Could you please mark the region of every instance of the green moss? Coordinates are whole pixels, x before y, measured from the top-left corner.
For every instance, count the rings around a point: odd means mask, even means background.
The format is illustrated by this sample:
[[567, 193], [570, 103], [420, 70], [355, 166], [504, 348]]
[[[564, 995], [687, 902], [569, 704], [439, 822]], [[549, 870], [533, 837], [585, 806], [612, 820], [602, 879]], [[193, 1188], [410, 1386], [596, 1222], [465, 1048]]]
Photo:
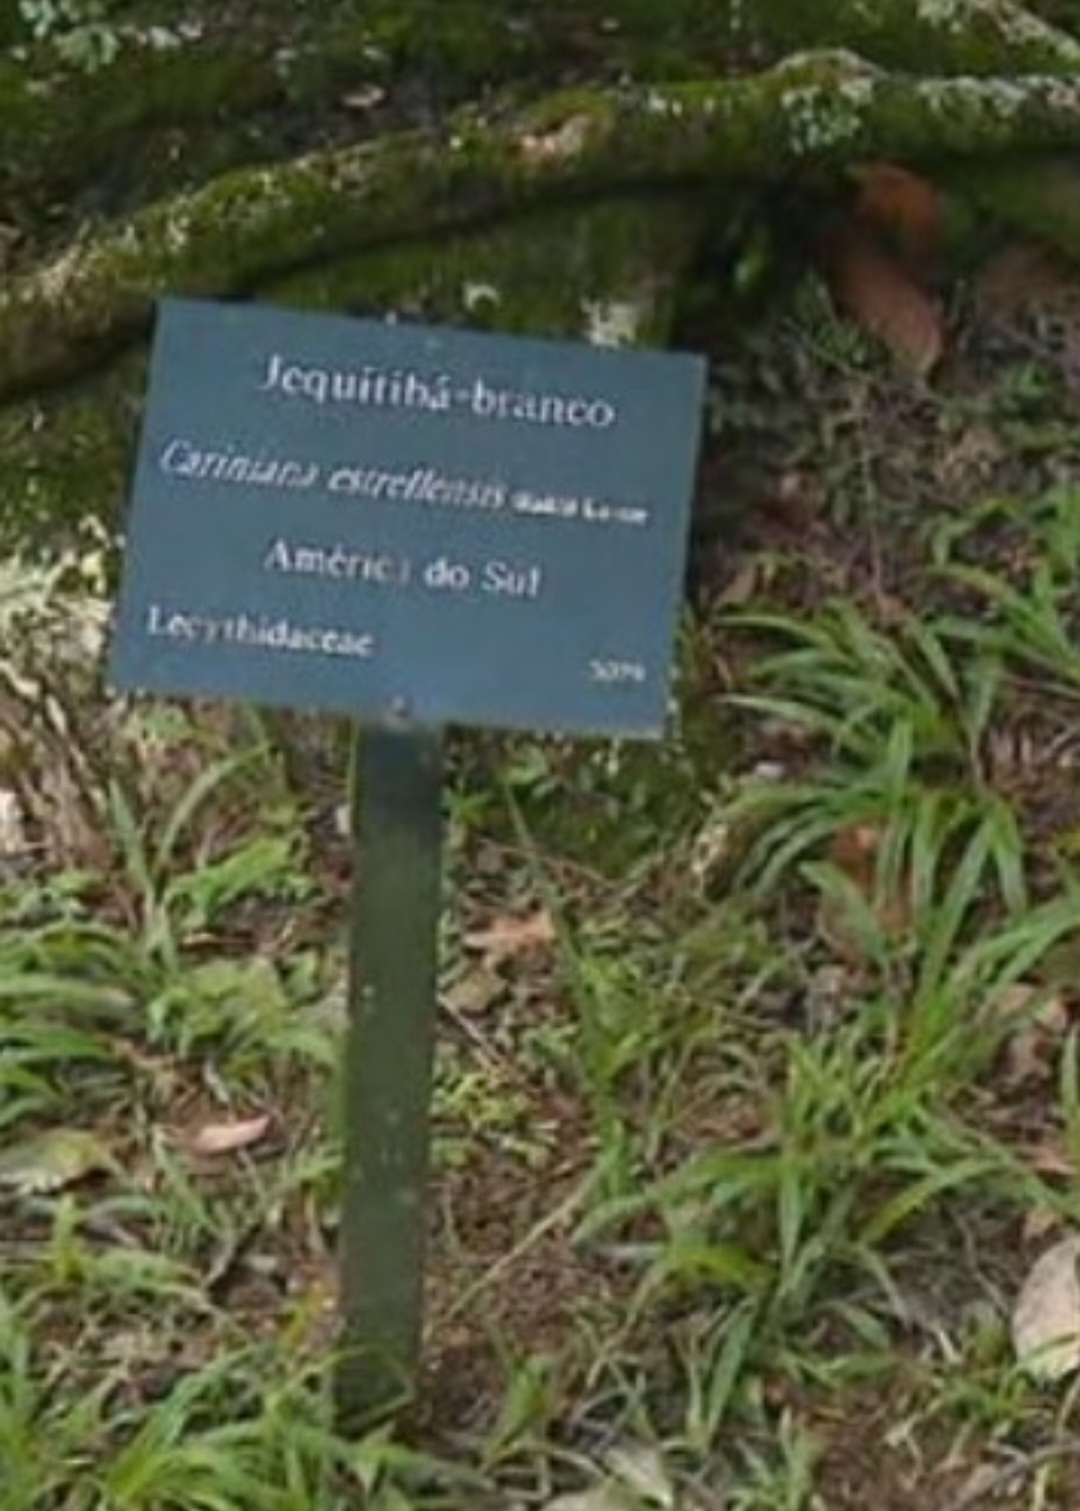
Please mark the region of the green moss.
[[133, 453], [136, 423], [145, 379], [145, 356], [139, 352], [118, 363], [107, 375], [68, 394], [8, 407], [0, 412], [0, 447], [6, 462], [0, 476], [0, 551], [41, 558], [55, 557], [66, 549], [100, 545], [103, 529], [107, 535], [117, 530]]
[[1014, 76], [1025, 73], [1071, 74], [1077, 70], [1080, 46], [1071, 36], [1041, 22], [1031, 11], [1011, 0], [820, 0], [812, 5], [805, 0], [727, 0], [722, 8], [728, 24], [744, 35], [748, 43], [773, 55], [805, 49], [840, 48], [855, 52], [882, 67], [919, 75]]
[[[534, 27], [521, 24], [522, 7], [490, 0], [457, 0], [450, 6], [443, 0], [375, 1], [339, 15], [328, 42], [331, 56], [356, 40], [382, 53], [392, 77], [419, 76], [443, 93], [465, 84], [475, 87], [505, 69], [504, 78], [514, 78], [535, 62], [544, 49]], [[518, 25], [512, 24], [516, 12]]]
[[[875, 72], [839, 54], [809, 56], [753, 77], [696, 84], [560, 94], [532, 110], [488, 123], [461, 117], [439, 132], [411, 133], [231, 174], [156, 206], [70, 248], [60, 260], [0, 290], [0, 396], [11, 398], [75, 376], [141, 333], [157, 293], [243, 294], [299, 270], [393, 248], [424, 245], [441, 254], [447, 240], [569, 210], [636, 199], [643, 208], [666, 194], [668, 204], [711, 203], [717, 182], [751, 179], [763, 184], [810, 168], [827, 171], [877, 155], [900, 162], [1074, 146], [1080, 83], [1058, 79], [920, 81]], [[544, 256], [557, 268], [565, 250], [557, 236]]]
[[16, 63], [0, 61], [0, 191], [32, 218], [39, 210], [55, 213], [57, 196], [89, 191], [88, 200], [121, 203], [153, 195], [194, 173], [211, 172], [239, 156], [240, 123], [257, 107], [283, 98], [267, 56], [250, 46], [236, 45], [213, 49], [189, 48], [126, 56], [101, 73], [73, 79], [57, 72], [38, 78]]
[[[34, 111], [45, 140], [67, 143], [78, 162], [93, 141], [112, 142], [123, 132], [137, 148], [136, 135], [199, 124], [235, 124], [248, 112], [284, 102], [325, 112], [335, 90], [376, 81], [397, 95], [398, 119], [495, 91], [520, 95], [574, 80], [710, 78], [737, 65], [758, 66], [799, 50], [843, 47], [877, 63], [917, 74], [1075, 72], [1080, 44], [1011, 0], [853, 0], [632, 0], [367, 0], [327, 0], [308, 15], [286, 0], [261, 0], [243, 37], [210, 31], [208, 43], [159, 52], [124, 50], [116, 63], [96, 76], [74, 77], [9, 61], [0, 65], [0, 138], [5, 139], [4, 158], [28, 159], [6, 127], [9, 99], [15, 98], [13, 126]], [[42, 161], [43, 173], [71, 171], [69, 153], [58, 151]], [[291, 51], [283, 59], [279, 46], [286, 25]]]
[[[30, 221], [71, 199], [73, 219], [88, 210], [115, 213], [227, 168], [273, 156], [285, 130], [290, 138], [382, 126], [384, 110], [346, 120], [337, 107], [343, 96], [374, 83], [385, 91], [385, 118], [395, 123], [426, 122], [471, 99], [486, 109], [493, 95], [528, 99], [555, 83], [710, 79], [809, 49], [844, 47], [904, 73], [1016, 76], [1034, 72], [1070, 75], [1077, 71], [1080, 44], [1008, 0], [751, 0], [454, 0], [334, 0], [300, 11], [290, 0], [259, 0], [246, 35], [209, 33], [206, 42], [164, 52], [122, 51], [116, 64], [91, 77], [63, 75], [0, 60], [0, 194]], [[282, 34], [291, 42], [287, 55], [279, 49]]]
[[[336, 0], [309, 18], [281, 0], [263, 0], [250, 32], [162, 51], [122, 50], [114, 65], [87, 76], [0, 58], [0, 193], [29, 225], [71, 197], [79, 208], [116, 212], [227, 169], [273, 155], [285, 120], [293, 140], [307, 118], [320, 134], [345, 126], [333, 117], [340, 98], [373, 82], [386, 89], [395, 123], [429, 117], [479, 95], [534, 92], [588, 67], [601, 81], [615, 73], [648, 73], [670, 61], [675, 73], [707, 72], [702, 0], [673, 0], [665, 7], [630, 5], [612, 32], [611, 7], [596, 0], [573, 5], [508, 0]], [[279, 44], [285, 24], [295, 49], [282, 57]], [[363, 132], [368, 118], [358, 115], [354, 125]], [[694, 39], [681, 58], [682, 38]]]
[[995, 220], [1017, 228], [1025, 235], [1040, 238], [1072, 259], [1080, 259], [1080, 171], [1073, 157], [1047, 157], [1035, 162], [1027, 155], [1006, 156], [998, 161], [973, 165], [962, 174], [955, 175], [957, 193], [976, 203]]
[[732, 0], [718, 5], [717, 0], [454, 0], [355, 0], [337, 5], [314, 54], [327, 60], [359, 46], [375, 56], [388, 80], [427, 90], [433, 103], [455, 101], [475, 92], [525, 93], [584, 76], [597, 83], [617, 78], [701, 77], [715, 71], [719, 62], [732, 63], [732, 33], [724, 18]]
[[290, 302], [317, 307], [447, 321], [508, 332], [577, 335], [616, 333], [619, 326], [636, 341], [662, 344], [669, 332], [673, 301], [700, 234], [700, 215], [684, 203], [665, 198], [609, 201], [585, 208], [566, 208], [523, 217], [493, 230], [449, 237], [436, 245], [417, 243], [349, 258], [271, 283], [265, 291]]

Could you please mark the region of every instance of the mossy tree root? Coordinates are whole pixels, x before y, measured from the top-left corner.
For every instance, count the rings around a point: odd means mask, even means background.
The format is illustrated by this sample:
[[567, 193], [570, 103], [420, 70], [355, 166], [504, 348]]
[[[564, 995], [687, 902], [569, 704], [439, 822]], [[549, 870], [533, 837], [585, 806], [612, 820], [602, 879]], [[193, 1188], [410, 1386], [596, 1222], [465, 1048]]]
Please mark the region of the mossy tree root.
[[444, 130], [394, 137], [263, 168], [236, 171], [96, 232], [57, 259], [12, 282], [0, 295], [0, 400], [9, 400], [76, 376], [145, 333], [155, 296], [166, 293], [236, 296], [300, 268], [361, 251], [433, 239], [542, 209], [636, 193], [710, 193], [725, 179], [749, 179], [763, 184], [825, 166], [833, 168], [875, 156], [918, 165], [962, 158], [983, 162], [1003, 153], [1069, 148], [1080, 145], [1080, 81], [1034, 75], [1015, 80], [909, 79], [880, 72], [846, 53], [803, 56], [758, 75], [690, 85], [562, 94], [497, 124], [461, 119]]
[[[91, 77], [69, 77], [50, 63], [0, 61], [0, 191], [9, 210], [24, 203], [52, 206], [62, 197], [104, 180], [110, 204], [124, 203], [149, 182], [159, 194], [196, 173], [219, 172], [260, 155], [259, 141], [281, 109], [315, 118], [341, 93], [378, 84], [397, 96], [428, 92], [434, 81], [454, 99], [485, 92], [485, 80], [499, 79], [503, 88], [527, 87], [569, 65], [602, 70], [610, 62], [620, 75], [640, 79], [693, 79], [729, 71], [733, 60], [775, 61], [795, 51], [844, 47], [887, 69], [923, 75], [1013, 76], [1034, 73], [1071, 75], [1080, 71], [1080, 42], [1067, 28], [1080, 29], [1077, 0], [1050, 0], [1053, 25], [1011, 0], [717, 0], [709, 8], [694, 0], [639, 6], [602, 0], [547, 0], [532, 11], [519, 0], [486, 0], [471, 7], [412, 0], [325, 0], [319, 25], [304, 29], [298, 50], [282, 52], [276, 27], [199, 39], [165, 50], [124, 48], [113, 65]], [[572, 41], [590, 30], [604, 41], [601, 49]], [[390, 54], [371, 44], [392, 37]]]
[[1059, 19], [1053, 24], [1013, 0], [842, 0], [820, 0], [812, 5], [803, 0], [726, 0], [722, 7], [733, 43], [744, 36], [757, 45], [790, 53], [793, 49], [839, 47], [852, 50], [885, 68], [920, 75], [1014, 76], [1036, 72], [1068, 76], [1080, 71], [1080, 41]]

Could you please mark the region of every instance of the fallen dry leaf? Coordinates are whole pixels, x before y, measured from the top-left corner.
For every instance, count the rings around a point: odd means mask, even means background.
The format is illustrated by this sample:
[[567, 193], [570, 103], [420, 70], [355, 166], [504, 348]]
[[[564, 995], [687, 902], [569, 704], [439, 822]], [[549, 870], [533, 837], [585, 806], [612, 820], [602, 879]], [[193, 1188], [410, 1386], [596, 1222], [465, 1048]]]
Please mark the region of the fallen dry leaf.
[[940, 192], [925, 179], [905, 168], [890, 163], [871, 163], [858, 170], [855, 175], [859, 188], [854, 207], [857, 217], [885, 232], [899, 251], [917, 264], [927, 262], [938, 251], [944, 219], [944, 204]]
[[924, 292], [896, 257], [884, 250], [872, 233], [852, 222], [831, 239], [826, 254], [826, 272], [835, 303], [870, 334], [884, 344], [898, 361], [920, 377], [927, 377], [940, 360], [944, 347], [944, 333], [939, 303]]
[[632, 1494], [636, 1503], [654, 1507], [659, 1511], [672, 1511], [676, 1503], [675, 1487], [660, 1451], [650, 1445], [632, 1442], [615, 1445], [606, 1456], [607, 1466], [616, 1477]]
[[467, 948], [480, 951], [489, 959], [501, 960], [552, 946], [557, 936], [553, 920], [546, 909], [540, 908], [526, 915], [508, 915], [496, 918], [487, 928], [466, 933], [463, 942]]
[[842, 870], [865, 891], [869, 892], [873, 890], [877, 856], [881, 840], [880, 830], [874, 824], [862, 823], [841, 830], [835, 835], [830, 847], [829, 856], [830, 862]]
[[606, 1483], [586, 1491], [563, 1494], [545, 1504], [542, 1511], [635, 1511], [635, 1507], [641, 1505], [640, 1499], [631, 1497], [623, 1487], [616, 1483]]
[[744, 607], [760, 592], [763, 576], [767, 573], [769, 564], [764, 557], [754, 556], [740, 566], [727, 584], [719, 594], [716, 601], [719, 607], [728, 608]]
[[994, 468], [1007, 456], [1008, 448], [991, 426], [984, 424], [970, 424], [942, 454], [937, 465], [939, 479], [950, 487], [956, 487], [973, 478], [983, 481], [990, 477]]
[[12, 856], [21, 854], [27, 849], [29, 844], [19, 798], [15, 792], [7, 789], [0, 789], [0, 856]]
[[1010, 322], [1023, 318], [1035, 311], [1074, 309], [1077, 301], [1076, 284], [1069, 268], [1042, 247], [1032, 243], [1015, 243], [997, 252], [984, 264], [974, 282], [972, 292], [976, 309], [983, 316]]
[[1047, 1176], [1055, 1176], [1071, 1179], [1076, 1176], [1076, 1161], [1060, 1144], [1046, 1142], [1024, 1148], [1023, 1156], [1027, 1165], [1039, 1174]]
[[23, 1195], [46, 1194], [64, 1189], [91, 1175], [114, 1171], [116, 1165], [110, 1150], [96, 1135], [78, 1129], [56, 1128], [17, 1143], [0, 1153], [0, 1186], [8, 1187]]
[[1073, 1235], [1057, 1242], [1037, 1260], [1024, 1281], [1012, 1318], [1012, 1337], [1018, 1361], [1033, 1377], [1049, 1382], [1060, 1380], [1080, 1369], [1080, 1277], [1077, 1267], [1080, 1256], [1080, 1236]]
[[217, 1156], [242, 1150], [260, 1141], [265, 1135], [271, 1123], [271, 1115], [263, 1114], [251, 1118], [203, 1125], [182, 1141], [188, 1152], [200, 1156]]
[[1061, 1215], [1047, 1206], [1034, 1206], [1025, 1213], [1021, 1226], [1022, 1243], [1029, 1246], [1047, 1239], [1061, 1224]]
[[444, 990], [440, 997], [440, 1002], [453, 1017], [483, 1015], [506, 995], [508, 984], [504, 976], [482, 965], [464, 973]]
[[[878, 927], [886, 938], [892, 941], [900, 940], [911, 928], [910, 888], [905, 877], [897, 890], [886, 896], [880, 896], [877, 875], [878, 855], [882, 840], [882, 830], [873, 824], [857, 824], [838, 832], [831, 845], [827, 859], [856, 886], [870, 907]], [[819, 912], [818, 925], [823, 936], [843, 959], [855, 964], [863, 957], [863, 949], [842, 908], [837, 908], [831, 898], [824, 898]]]
[[1048, 1080], [1054, 1073], [1055, 1061], [1070, 1027], [1070, 1012], [1061, 997], [1033, 984], [1018, 981], [999, 994], [995, 1002], [996, 1015], [1006, 1035], [1004, 1051], [1004, 1078], [1013, 1087]]

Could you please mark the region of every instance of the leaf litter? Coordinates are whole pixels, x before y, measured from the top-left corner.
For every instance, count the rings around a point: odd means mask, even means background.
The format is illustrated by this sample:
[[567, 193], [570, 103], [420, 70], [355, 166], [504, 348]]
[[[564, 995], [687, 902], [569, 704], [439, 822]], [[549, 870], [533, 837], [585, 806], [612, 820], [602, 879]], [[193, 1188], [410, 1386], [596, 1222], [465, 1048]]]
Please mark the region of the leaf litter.
[[110, 1148], [100, 1136], [87, 1130], [57, 1127], [16, 1143], [0, 1152], [0, 1184], [21, 1195], [50, 1194], [67, 1189], [92, 1176], [118, 1172], [118, 1166]]
[[1042, 1254], [1027, 1274], [1015, 1305], [1012, 1320], [1012, 1336], [1018, 1363], [1035, 1379], [1053, 1383], [1080, 1371], [1080, 1236], [1073, 1234], [1061, 1239]]
[[219, 1156], [241, 1151], [259, 1143], [265, 1136], [272, 1124], [271, 1114], [265, 1113], [250, 1118], [233, 1120], [228, 1122], [203, 1124], [181, 1139], [182, 1146], [190, 1153], [197, 1156]]
[[511, 914], [498, 916], [483, 927], [466, 932], [463, 942], [468, 949], [480, 952], [492, 964], [549, 949], [555, 942], [557, 935], [554, 923], [547, 909], [541, 907], [525, 914]]

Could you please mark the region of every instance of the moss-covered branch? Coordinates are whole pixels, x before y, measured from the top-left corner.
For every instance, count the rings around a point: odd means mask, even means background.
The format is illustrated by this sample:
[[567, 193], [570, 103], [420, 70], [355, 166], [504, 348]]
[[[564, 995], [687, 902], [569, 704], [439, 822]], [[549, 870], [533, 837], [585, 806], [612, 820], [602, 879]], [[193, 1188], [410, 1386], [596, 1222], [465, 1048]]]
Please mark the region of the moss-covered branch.
[[733, 38], [746, 37], [771, 49], [845, 47], [886, 68], [921, 75], [1013, 76], [1034, 73], [1075, 74], [1080, 68], [1080, 41], [1065, 27], [1045, 20], [1014, 0], [843, 0], [819, 0], [811, 5], [804, 0], [727, 0], [723, 8]]
[[[284, 121], [292, 141], [313, 134], [415, 122], [491, 91], [527, 96], [568, 76], [605, 80], [700, 79], [777, 61], [794, 51], [845, 47], [884, 67], [914, 74], [993, 76], [1080, 72], [1075, 0], [1044, 0], [1057, 24], [1049, 24], [1013, 0], [667, 0], [324, 0], [309, 13], [288, 0], [262, 0], [242, 30], [228, 26], [227, 11], [200, 20], [203, 33], [170, 48], [125, 45], [114, 64], [89, 78], [63, 72], [46, 48], [43, 61], [0, 61], [0, 199], [32, 232], [36, 210], [53, 222], [58, 201], [67, 201], [73, 218], [88, 209], [115, 213], [214, 173], [275, 156]], [[380, 102], [351, 115], [339, 102], [369, 96]]]
[[8, 216], [14, 212], [30, 232], [36, 214], [55, 213], [58, 199], [69, 195], [74, 204], [123, 203], [135, 195], [173, 187], [192, 171], [220, 171], [253, 151], [249, 135], [239, 127], [261, 109], [286, 108], [286, 81], [273, 65], [273, 47], [269, 42], [236, 40], [212, 49], [190, 44], [171, 51], [127, 53], [99, 74], [73, 77], [55, 66], [36, 73], [19, 61], [0, 60], [0, 189]]
[[706, 84], [560, 95], [516, 117], [493, 124], [460, 120], [447, 131], [408, 135], [233, 174], [139, 213], [74, 246], [59, 259], [15, 281], [0, 296], [0, 400], [76, 375], [145, 330], [154, 298], [163, 292], [236, 295], [310, 264], [370, 248], [433, 238], [545, 207], [619, 194], [710, 190], [722, 179], [749, 177], [764, 183], [817, 164], [838, 165], [876, 155], [909, 162], [960, 156], [978, 159], [1005, 151], [1073, 147], [1080, 142], [1080, 82], [1040, 76], [1008, 81], [963, 79], [913, 81], [879, 73], [847, 55], [809, 55], [760, 75]]

